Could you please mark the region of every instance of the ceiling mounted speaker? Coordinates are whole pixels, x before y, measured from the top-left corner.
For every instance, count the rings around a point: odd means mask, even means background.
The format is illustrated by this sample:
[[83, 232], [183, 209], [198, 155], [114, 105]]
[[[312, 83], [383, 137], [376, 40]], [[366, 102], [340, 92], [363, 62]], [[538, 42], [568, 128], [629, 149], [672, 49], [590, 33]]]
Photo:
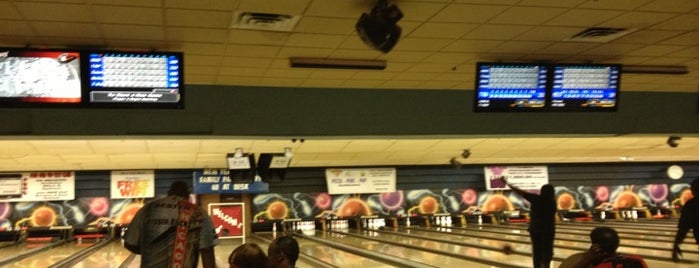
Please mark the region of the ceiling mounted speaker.
[[363, 13], [356, 24], [356, 29], [361, 39], [366, 45], [387, 54], [397, 43], [401, 35], [402, 30], [396, 23], [403, 17], [403, 13], [394, 5], [388, 5], [387, 0], [379, 0], [376, 5], [371, 11], [371, 13]]

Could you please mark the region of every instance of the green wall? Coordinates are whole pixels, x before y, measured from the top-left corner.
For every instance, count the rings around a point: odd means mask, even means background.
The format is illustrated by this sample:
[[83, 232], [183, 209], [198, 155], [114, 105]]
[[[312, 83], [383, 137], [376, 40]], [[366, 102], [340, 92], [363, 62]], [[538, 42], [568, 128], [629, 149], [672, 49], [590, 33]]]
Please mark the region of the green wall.
[[473, 113], [473, 92], [462, 90], [390, 90], [246, 87], [187, 85], [185, 109], [179, 110], [157, 109], [32, 109], [0, 108], [0, 135], [213, 135], [298, 137], [311, 136], [438, 135], [531, 134], [578, 134], [699, 133], [698, 93], [622, 92], [617, 112], [581, 112]]

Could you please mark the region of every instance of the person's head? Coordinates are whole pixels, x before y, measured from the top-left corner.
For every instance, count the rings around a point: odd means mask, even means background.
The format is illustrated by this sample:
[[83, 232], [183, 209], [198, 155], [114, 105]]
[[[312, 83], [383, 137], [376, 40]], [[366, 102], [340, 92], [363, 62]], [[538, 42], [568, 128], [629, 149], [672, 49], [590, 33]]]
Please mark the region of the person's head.
[[291, 236], [280, 236], [273, 240], [270, 244], [268, 248], [268, 255], [273, 267], [276, 268], [293, 268], [298, 258], [300, 250], [299, 249], [299, 245], [296, 239]]
[[620, 242], [618, 234], [614, 229], [607, 227], [596, 227], [590, 234], [590, 239], [592, 244], [596, 244], [601, 250], [610, 255], [615, 254]]
[[547, 200], [553, 200], [554, 198], [554, 189], [553, 185], [549, 184], [544, 184], [540, 189], [540, 193], [541, 197]]
[[188, 184], [186, 182], [182, 181], [176, 181], [171, 184], [167, 194], [172, 195], [179, 196], [184, 198], [188, 198], [190, 193]]
[[271, 268], [271, 264], [270, 261], [261, 248], [257, 244], [253, 243], [245, 243], [235, 248], [229, 256], [228, 260], [230, 268]]
[[694, 179], [691, 183], [691, 191], [694, 197], [695, 197], [699, 198], [699, 177], [698, 179]]

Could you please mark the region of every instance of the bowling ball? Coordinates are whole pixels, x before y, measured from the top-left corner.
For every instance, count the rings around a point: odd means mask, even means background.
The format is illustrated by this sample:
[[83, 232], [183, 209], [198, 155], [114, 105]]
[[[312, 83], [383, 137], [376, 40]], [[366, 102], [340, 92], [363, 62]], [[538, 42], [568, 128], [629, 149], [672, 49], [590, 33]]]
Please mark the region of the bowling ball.
[[502, 249], [504, 254], [508, 255], [512, 253], [513, 251], [513, 249], [511, 245], [507, 244], [505, 245], [504, 245]]
[[434, 197], [428, 196], [421, 199], [419, 207], [421, 212], [423, 213], [432, 214], [437, 212], [439, 207], [439, 205], [437, 201]]
[[385, 193], [381, 193], [380, 195], [380, 199], [382, 206], [390, 210], [394, 210], [400, 208], [403, 202], [403, 194], [400, 190], [395, 192]]
[[650, 196], [652, 200], [657, 202], [662, 201], [664, 201], [667, 197], [668, 193], [668, 189], [667, 185], [663, 184], [653, 184], [648, 186], [648, 191]]
[[511, 203], [505, 196], [498, 194], [497, 195], [493, 195], [488, 198], [484, 203], [482, 206], [482, 210], [487, 211], [498, 211], [513, 210], [513, 207]]
[[88, 206], [89, 206], [89, 212], [93, 215], [98, 216], [102, 216], [106, 215], [109, 209], [109, 201], [105, 198], [93, 198], [90, 202]]
[[124, 209], [119, 217], [119, 223], [123, 224], [127, 224], [131, 222], [135, 216], [142, 206], [141, 204], [131, 204], [127, 205], [125, 209]]
[[564, 194], [559, 195], [557, 199], [557, 204], [559, 209], [568, 210], [573, 209], [575, 206], [575, 200], [573, 196], [571, 194], [567, 193], [562, 193]]
[[331, 196], [326, 193], [319, 193], [315, 198], [315, 206], [321, 209], [327, 209], [330, 207], [331, 203]]
[[341, 217], [360, 216], [366, 216], [371, 215], [371, 211], [368, 206], [365, 202], [359, 199], [353, 198], [348, 199], [341, 205], [336, 214]]
[[31, 220], [33, 226], [41, 227], [45, 227], [52, 226], [54, 223], [56, 219], [56, 213], [51, 208], [47, 207], [40, 207], [35, 210], [34, 211], [32, 215]]
[[473, 205], [476, 203], [478, 195], [475, 190], [471, 189], [467, 189], [461, 194], [462, 202], [468, 205]]
[[608, 201], [609, 197], [609, 191], [608, 187], [604, 186], [599, 186], [601, 187], [597, 187], [595, 191], [596, 199], [599, 201], [605, 202]]
[[637, 195], [634, 193], [630, 191], [626, 191], [619, 194], [619, 195], [615, 201], [615, 207], [619, 208], [623, 208], [636, 207], [641, 205], [641, 203]]
[[276, 201], [271, 203], [268, 207], [267, 212], [269, 218], [274, 219], [283, 219], [287, 216], [288, 208], [286, 204], [280, 201]]

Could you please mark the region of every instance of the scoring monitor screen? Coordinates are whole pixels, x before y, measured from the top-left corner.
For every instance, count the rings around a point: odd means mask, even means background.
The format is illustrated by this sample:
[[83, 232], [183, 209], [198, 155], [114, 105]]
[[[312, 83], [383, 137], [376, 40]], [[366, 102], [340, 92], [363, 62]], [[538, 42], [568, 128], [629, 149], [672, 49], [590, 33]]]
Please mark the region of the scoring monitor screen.
[[587, 110], [616, 110], [618, 102], [618, 98], [620, 74], [621, 65], [554, 65], [553, 83], [551, 94], [551, 109], [556, 110], [582, 111]]
[[89, 57], [89, 103], [100, 103], [109, 106], [131, 105], [135, 106], [152, 107], [163, 106], [161, 107], [181, 106], [183, 90], [183, 57], [181, 53], [154, 53], [146, 52], [142, 53], [122, 52], [90, 52]]
[[14, 106], [51, 105], [80, 104], [82, 97], [81, 80], [80, 53], [76, 51], [50, 50], [36, 50], [12, 48], [0, 49], [0, 101], [5, 106]]
[[477, 66], [475, 111], [505, 111], [526, 110], [533, 111], [543, 109], [546, 103], [547, 75], [548, 70], [547, 65], [510, 63], [478, 63]]

